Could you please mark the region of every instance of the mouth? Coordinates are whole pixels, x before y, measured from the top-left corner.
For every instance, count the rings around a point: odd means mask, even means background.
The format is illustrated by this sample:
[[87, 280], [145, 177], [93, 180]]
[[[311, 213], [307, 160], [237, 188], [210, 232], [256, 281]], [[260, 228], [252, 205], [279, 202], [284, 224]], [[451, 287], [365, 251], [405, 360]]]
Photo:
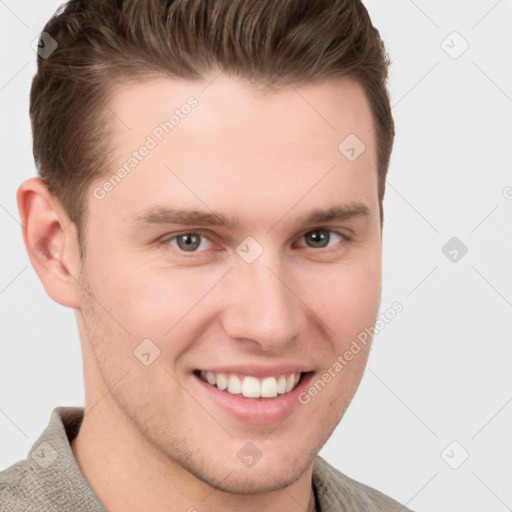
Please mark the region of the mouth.
[[227, 417], [245, 425], [264, 426], [280, 424], [287, 418], [300, 413], [305, 410], [299, 397], [310, 384], [315, 377], [316, 373], [311, 367], [299, 364], [289, 363], [281, 366], [267, 367], [253, 365], [244, 365], [236, 367], [199, 368], [191, 372], [192, 379], [190, 389], [192, 393], [198, 392], [197, 398], [204, 397], [204, 404], [213, 407], [210, 411], [216, 418]]
[[267, 376], [262, 378], [251, 375], [234, 374], [201, 370], [197, 369], [194, 373], [199, 379], [220, 391], [233, 395], [249, 399], [271, 399], [290, 393], [298, 387], [306, 372], [289, 372], [285, 374]]

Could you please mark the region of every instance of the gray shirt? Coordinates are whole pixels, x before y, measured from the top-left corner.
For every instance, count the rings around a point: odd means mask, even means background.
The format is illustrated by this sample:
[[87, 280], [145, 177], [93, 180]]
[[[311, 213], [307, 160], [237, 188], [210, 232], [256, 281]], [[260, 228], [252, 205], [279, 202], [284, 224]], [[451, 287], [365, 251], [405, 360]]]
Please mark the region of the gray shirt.
[[[27, 458], [18, 462], [0, 473], [0, 512], [106, 512], [106, 510], [87, 482], [78, 465], [71, 448], [70, 443], [78, 433], [84, 413], [83, 407], [57, 407], [53, 411], [48, 425], [31, 449]], [[320, 512], [364, 511], [369, 512], [411, 512], [397, 502], [374, 489], [348, 478], [317, 455], [314, 463], [313, 474], [313, 487]]]

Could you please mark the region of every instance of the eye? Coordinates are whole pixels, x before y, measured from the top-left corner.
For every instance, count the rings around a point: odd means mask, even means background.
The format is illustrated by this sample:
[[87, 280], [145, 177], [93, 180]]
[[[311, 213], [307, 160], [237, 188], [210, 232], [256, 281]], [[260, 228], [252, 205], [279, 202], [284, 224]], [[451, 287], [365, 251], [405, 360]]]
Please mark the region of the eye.
[[[195, 231], [191, 232], [185, 232], [166, 237], [161, 241], [165, 245], [170, 245], [182, 252], [191, 253], [200, 253], [210, 248], [213, 242], [201, 231]], [[316, 249], [321, 249], [333, 246], [337, 243], [344, 240], [349, 240], [349, 237], [336, 231], [324, 228], [320, 228], [309, 231], [299, 238], [306, 240], [306, 245], [302, 244], [297, 244], [302, 247], [304, 246]]]
[[[328, 247], [331, 245], [335, 245], [335, 243], [348, 238], [340, 233], [332, 230], [326, 229], [315, 229], [304, 234], [301, 238], [304, 238], [309, 247], [316, 248], [323, 248]], [[333, 240], [334, 244], [330, 244]]]
[[[172, 245], [178, 249], [185, 252], [201, 252], [197, 249], [207, 249], [211, 243], [209, 239], [205, 237], [203, 233], [199, 232], [186, 232], [166, 238], [167, 239], [162, 240], [163, 243]], [[206, 243], [206, 248], [205, 245], [205, 241]]]

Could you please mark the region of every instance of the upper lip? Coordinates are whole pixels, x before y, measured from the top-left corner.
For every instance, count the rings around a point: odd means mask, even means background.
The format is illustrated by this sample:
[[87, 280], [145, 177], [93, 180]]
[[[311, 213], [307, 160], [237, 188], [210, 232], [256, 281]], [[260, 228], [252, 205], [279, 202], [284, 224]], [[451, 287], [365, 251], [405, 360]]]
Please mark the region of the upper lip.
[[293, 373], [304, 373], [314, 371], [310, 366], [298, 363], [288, 363], [270, 366], [256, 365], [250, 365], [246, 364], [242, 365], [218, 366], [206, 366], [197, 368], [197, 370], [216, 373], [231, 374], [250, 376], [261, 378]]

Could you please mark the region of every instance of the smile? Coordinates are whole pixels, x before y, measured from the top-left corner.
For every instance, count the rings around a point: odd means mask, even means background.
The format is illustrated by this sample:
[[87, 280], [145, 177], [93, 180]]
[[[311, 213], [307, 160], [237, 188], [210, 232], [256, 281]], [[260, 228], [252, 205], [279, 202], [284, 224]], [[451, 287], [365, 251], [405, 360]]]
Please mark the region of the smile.
[[260, 379], [256, 377], [222, 373], [200, 370], [198, 374], [201, 380], [222, 391], [235, 395], [241, 395], [246, 398], [272, 398], [289, 393], [296, 388], [300, 380], [302, 373], [298, 372], [294, 372], [282, 375], [270, 376]]

